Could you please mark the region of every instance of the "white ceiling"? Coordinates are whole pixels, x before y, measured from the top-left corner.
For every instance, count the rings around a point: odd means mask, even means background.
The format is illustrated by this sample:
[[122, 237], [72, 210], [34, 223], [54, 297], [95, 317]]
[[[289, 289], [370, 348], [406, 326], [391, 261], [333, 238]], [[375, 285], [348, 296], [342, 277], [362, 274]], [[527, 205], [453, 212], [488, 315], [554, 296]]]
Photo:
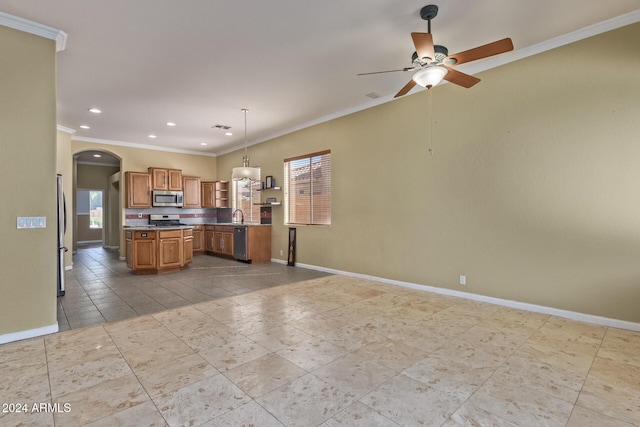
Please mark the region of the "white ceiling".
[[[58, 124], [76, 131], [74, 139], [115, 141], [221, 155], [244, 144], [243, 108], [248, 108], [248, 136], [250, 144], [344, 113], [387, 102], [412, 76], [406, 72], [357, 77], [358, 73], [407, 67], [414, 49], [410, 37], [411, 31], [427, 32], [427, 23], [419, 17], [419, 11], [429, 0], [324, 0], [208, 0], [0, 0], [0, 11], [67, 32], [66, 49], [58, 53]], [[510, 0], [450, 0], [435, 3], [441, 7], [431, 26], [435, 43], [445, 45], [451, 54], [511, 36], [516, 51], [502, 55], [504, 63], [533, 47], [600, 22], [640, 10], [640, 0], [593, 1], [573, 0], [514, 1]], [[460, 66], [458, 70], [474, 73], [495, 65], [488, 59]], [[216, 124], [230, 125], [234, 134], [231, 138], [212, 126]], [[372, 91], [383, 96], [375, 101], [365, 96]], [[104, 113], [97, 115], [88, 112], [89, 107], [99, 107]], [[176, 127], [165, 126], [166, 121], [176, 122]], [[83, 124], [91, 126], [90, 131], [79, 128]], [[459, 88], [461, 98], [468, 89]]]

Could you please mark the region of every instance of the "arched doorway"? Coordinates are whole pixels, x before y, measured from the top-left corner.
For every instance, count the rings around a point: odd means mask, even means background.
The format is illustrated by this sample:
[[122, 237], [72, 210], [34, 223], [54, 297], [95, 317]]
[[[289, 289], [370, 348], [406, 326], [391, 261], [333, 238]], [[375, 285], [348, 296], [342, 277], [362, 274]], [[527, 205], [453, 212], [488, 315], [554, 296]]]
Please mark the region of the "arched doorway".
[[73, 155], [73, 189], [74, 193], [73, 214], [73, 252], [77, 252], [78, 245], [99, 244], [106, 248], [118, 248], [120, 244], [120, 182], [121, 160], [118, 156], [103, 150], [84, 150]]

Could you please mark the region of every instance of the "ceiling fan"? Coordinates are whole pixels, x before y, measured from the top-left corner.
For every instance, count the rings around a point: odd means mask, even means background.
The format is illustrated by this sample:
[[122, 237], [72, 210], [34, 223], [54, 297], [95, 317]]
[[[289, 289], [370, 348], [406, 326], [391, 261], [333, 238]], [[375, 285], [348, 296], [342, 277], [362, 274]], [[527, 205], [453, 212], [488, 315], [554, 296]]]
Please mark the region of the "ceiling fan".
[[412, 56], [412, 66], [401, 69], [357, 74], [358, 76], [402, 71], [416, 71], [411, 80], [393, 97], [396, 98], [405, 95], [417, 84], [428, 89], [438, 84], [443, 79], [466, 88], [470, 88], [481, 80], [480, 79], [453, 69], [451, 66], [457, 65], [492, 56], [513, 50], [513, 44], [510, 38], [503, 39], [449, 56], [447, 48], [441, 45], [434, 45], [431, 30], [431, 20], [437, 15], [438, 5], [427, 5], [421, 9], [420, 14], [421, 18], [428, 21], [428, 33], [410, 33], [416, 50]]

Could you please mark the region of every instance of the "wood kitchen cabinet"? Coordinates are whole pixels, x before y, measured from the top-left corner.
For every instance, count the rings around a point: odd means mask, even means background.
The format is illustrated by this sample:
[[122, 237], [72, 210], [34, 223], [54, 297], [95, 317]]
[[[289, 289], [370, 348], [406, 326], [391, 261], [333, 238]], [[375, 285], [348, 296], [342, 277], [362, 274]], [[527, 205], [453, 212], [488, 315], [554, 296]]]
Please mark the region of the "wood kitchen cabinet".
[[214, 226], [210, 225], [206, 225], [205, 227], [204, 234], [204, 241], [205, 251], [213, 253], [214, 251], [215, 246], [214, 241], [214, 235], [215, 233]]
[[215, 181], [215, 208], [229, 208], [229, 181]]
[[233, 243], [234, 234], [234, 230], [233, 226], [216, 226], [216, 232], [218, 232], [218, 229], [221, 229], [222, 239], [220, 247], [220, 252], [224, 255], [233, 256], [234, 252]]
[[203, 208], [225, 208], [229, 207], [229, 181], [209, 181], [201, 183], [201, 202]]
[[201, 183], [199, 177], [185, 176], [182, 177], [183, 185], [183, 208], [201, 208]]
[[215, 182], [201, 182], [201, 204], [202, 208], [215, 208]]
[[252, 263], [264, 263], [271, 262], [271, 226], [254, 226], [248, 225], [246, 228], [246, 242], [245, 240], [247, 259]]
[[213, 253], [222, 255], [233, 256], [233, 226], [225, 225], [214, 225], [214, 231], [213, 240], [214, 244]]
[[199, 253], [205, 251], [204, 242], [204, 236], [205, 234], [203, 225], [196, 225], [193, 229], [193, 240], [192, 247], [194, 253]]
[[164, 230], [159, 231], [158, 254], [158, 269], [173, 268], [179, 268], [183, 261], [184, 254], [183, 237], [182, 230]]
[[152, 189], [155, 190], [182, 191], [183, 189], [182, 170], [175, 169], [157, 168], [152, 167], [148, 168], [148, 172], [151, 176], [152, 182]]
[[205, 228], [205, 250], [210, 253], [220, 255], [232, 257], [233, 255], [233, 237], [234, 227], [229, 225], [207, 225]]
[[138, 271], [152, 270], [156, 268], [156, 231], [126, 231], [126, 258], [128, 267]]
[[193, 247], [194, 237], [191, 230], [183, 230], [183, 265], [189, 265], [193, 260]]
[[125, 230], [126, 240], [126, 256], [127, 266], [140, 274], [154, 274], [177, 271], [184, 268], [192, 262], [193, 236], [191, 229], [170, 229], [166, 230]]
[[127, 208], [151, 208], [152, 203], [151, 186], [151, 176], [149, 173], [137, 172], [126, 172], [125, 174], [127, 197]]

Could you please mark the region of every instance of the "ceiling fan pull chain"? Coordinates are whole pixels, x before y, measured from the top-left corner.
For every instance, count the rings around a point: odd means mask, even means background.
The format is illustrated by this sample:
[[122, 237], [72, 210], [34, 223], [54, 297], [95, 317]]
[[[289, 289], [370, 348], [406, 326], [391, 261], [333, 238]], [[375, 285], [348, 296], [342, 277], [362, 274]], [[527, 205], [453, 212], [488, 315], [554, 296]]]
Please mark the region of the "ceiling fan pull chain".
[[432, 89], [428, 87], [427, 91], [428, 115], [429, 119], [428, 122], [429, 126], [428, 135], [429, 139], [428, 144], [428, 151], [431, 156], [433, 156], [433, 130], [432, 107]]

